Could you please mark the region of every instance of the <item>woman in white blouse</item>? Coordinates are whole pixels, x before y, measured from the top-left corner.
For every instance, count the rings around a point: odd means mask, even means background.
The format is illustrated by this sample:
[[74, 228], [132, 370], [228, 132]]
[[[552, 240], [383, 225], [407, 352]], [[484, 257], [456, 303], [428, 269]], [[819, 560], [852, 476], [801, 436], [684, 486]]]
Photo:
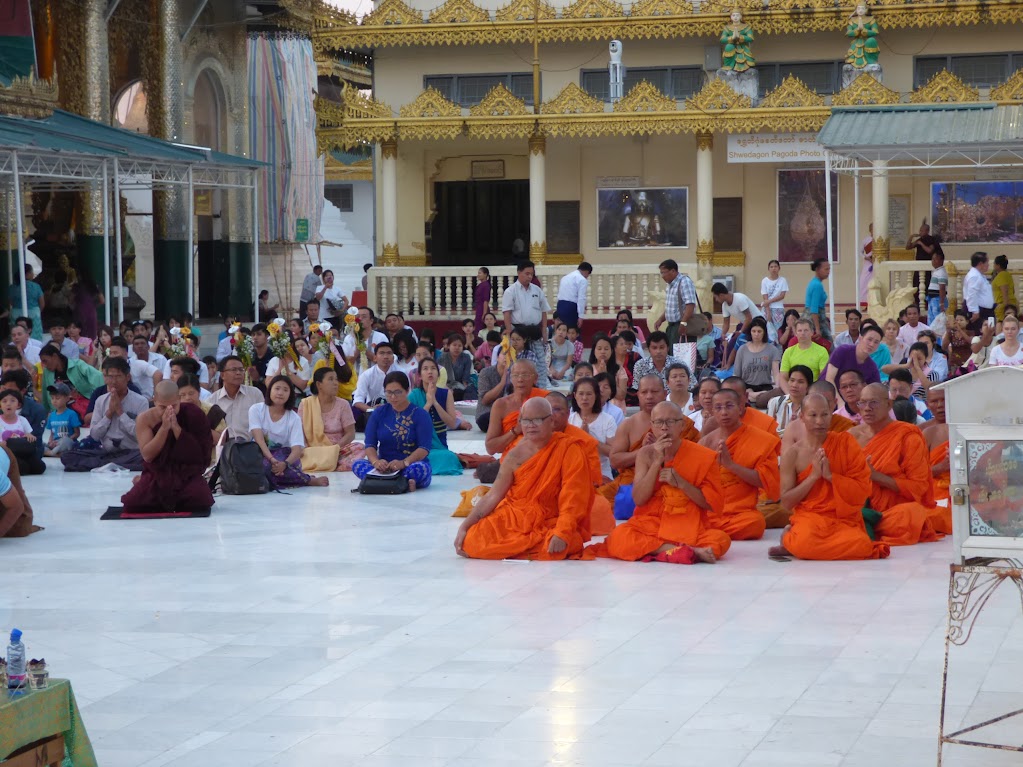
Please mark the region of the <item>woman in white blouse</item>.
[[572, 409], [568, 423], [582, 429], [597, 440], [601, 464], [601, 472], [606, 481], [611, 482], [612, 476], [609, 458], [611, 450], [611, 441], [617, 429], [614, 419], [602, 410], [596, 382], [593, 378], [582, 378], [575, 382], [573, 388]]
[[768, 320], [769, 336], [770, 341], [775, 341], [784, 322], [785, 309], [784, 300], [789, 288], [786, 278], [780, 276], [780, 262], [776, 259], [770, 261], [768, 267], [768, 276], [762, 279], [761, 288], [762, 301], [761, 308]]
[[1003, 321], [1002, 330], [1005, 337], [1004, 341], [991, 349], [988, 362], [989, 366], [1009, 366], [1018, 367], [1023, 366], [1023, 351], [1019, 339], [1019, 320], [1010, 314], [1006, 314]]
[[268, 388], [271, 381], [280, 374], [288, 377], [299, 391], [306, 392], [313, 373], [313, 356], [311, 348], [307, 340], [301, 337], [292, 340], [292, 349], [296, 358], [290, 356], [283, 360], [275, 357], [268, 363], [266, 372], [265, 383]]
[[249, 410], [249, 429], [255, 442], [263, 453], [263, 469], [272, 489], [310, 485], [317, 486], [328, 486], [329, 480], [325, 477], [313, 477], [301, 471], [301, 459], [305, 445], [302, 423], [296, 411], [296, 388], [287, 376], [278, 375], [269, 384], [265, 402], [252, 405]]

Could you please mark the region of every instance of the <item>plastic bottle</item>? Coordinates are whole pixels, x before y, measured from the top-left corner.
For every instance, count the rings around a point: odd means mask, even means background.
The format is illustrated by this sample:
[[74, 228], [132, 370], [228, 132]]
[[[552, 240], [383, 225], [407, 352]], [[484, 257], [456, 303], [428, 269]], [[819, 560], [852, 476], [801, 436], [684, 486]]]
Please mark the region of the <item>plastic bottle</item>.
[[25, 644], [21, 641], [22, 632], [16, 628], [11, 631], [10, 640], [6, 654], [9, 689], [17, 689], [26, 686], [27, 678]]

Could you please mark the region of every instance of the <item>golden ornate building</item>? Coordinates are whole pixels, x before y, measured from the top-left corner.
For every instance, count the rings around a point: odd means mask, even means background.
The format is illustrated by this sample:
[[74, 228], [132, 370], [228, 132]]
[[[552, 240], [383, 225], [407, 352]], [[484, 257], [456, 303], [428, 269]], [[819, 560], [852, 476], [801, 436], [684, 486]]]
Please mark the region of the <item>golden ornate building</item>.
[[[345, 87], [340, 104], [321, 101], [319, 140], [323, 151], [375, 146], [378, 264], [507, 264], [524, 243], [538, 262], [656, 263], [665, 258], [697, 264], [704, 286], [713, 275], [732, 275], [740, 288], [756, 296], [769, 259], [781, 256], [795, 304], [811, 274], [804, 263], [825, 250], [823, 154], [814, 139], [835, 109], [863, 105], [1023, 102], [1023, 57], [1019, 50], [1023, 2], [884, 3], [868, 9], [879, 30], [881, 72], [842, 72], [851, 44], [854, 8], [817, 0], [799, 2], [639, 0], [629, 7], [613, 0], [483, 2], [450, 0], [439, 6], [384, 0], [360, 20], [324, 6], [314, 6], [313, 49], [373, 51], [373, 92]], [[833, 186], [836, 298], [853, 302], [860, 247], [875, 214], [889, 213], [875, 228], [874, 252], [882, 259], [901, 249], [923, 220], [942, 217], [936, 184], [986, 181], [985, 177], [943, 174], [938, 166], [921, 175], [889, 175], [881, 167], [863, 185], [844, 175]], [[720, 38], [734, 4], [755, 33], [752, 48], [760, 81], [756, 99], [741, 94], [715, 75], [722, 59]], [[608, 42], [620, 39], [626, 68], [624, 98], [610, 103]], [[964, 257], [977, 247], [965, 234], [944, 244], [948, 257]], [[1017, 255], [1020, 229], [996, 235], [1007, 255]], [[657, 219], [654, 229], [638, 227], [636, 212], [650, 211]], [[884, 206], [872, 205], [872, 194], [885, 197]]]

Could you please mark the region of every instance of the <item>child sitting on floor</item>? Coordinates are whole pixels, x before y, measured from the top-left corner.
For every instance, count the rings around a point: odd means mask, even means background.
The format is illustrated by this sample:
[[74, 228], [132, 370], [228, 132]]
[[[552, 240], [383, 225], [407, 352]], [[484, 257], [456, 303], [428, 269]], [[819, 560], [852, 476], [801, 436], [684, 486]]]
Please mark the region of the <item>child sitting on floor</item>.
[[47, 387], [54, 410], [49, 415], [46, 422], [46, 428], [50, 430], [50, 436], [44, 456], [49, 457], [55, 457], [72, 448], [74, 444], [79, 438], [82, 424], [77, 413], [67, 407], [70, 391], [66, 384], [59, 383]]
[[27, 419], [20, 415], [19, 411], [23, 403], [23, 399], [19, 391], [7, 389], [0, 393], [0, 431], [0, 441], [6, 442], [13, 438], [24, 438], [29, 442], [35, 442], [36, 438], [32, 433], [32, 429]]

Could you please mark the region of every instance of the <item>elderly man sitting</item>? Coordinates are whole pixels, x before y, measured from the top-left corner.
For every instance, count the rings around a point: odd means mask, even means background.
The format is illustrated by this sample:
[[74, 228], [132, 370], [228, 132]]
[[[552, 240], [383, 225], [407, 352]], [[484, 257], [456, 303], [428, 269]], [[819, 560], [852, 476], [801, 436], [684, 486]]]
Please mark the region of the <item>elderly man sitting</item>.
[[198, 406], [180, 403], [177, 384], [170, 380], [159, 382], [155, 388], [154, 406], [137, 417], [136, 426], [138, 442], [144, 463], [141, 474], [130, 491], [121, 498], [126, 513], [190, 512], [209, 509], [214, 502], [211, 490], [203, 478], [213, 447], [213, 438], [206, 416]]
[[513, 558], [551, 560], [578, 559], [584, 557], [584, 545], [590, 538], [589, 519], [594, 491], [586, 454], [578, 442], [563, 434], [555, 432], [550, 403], [543, 398], [533, 398], [523, 404], [519, 421], [524, 436], [506, 456], [494, 485], [462, 523], [455, 540], [455, 548], [458, 555], [481, 559], [506, 559]]
[[146, 397], [129, 390], [130, 370], [128, 360], [110, 357], [103, 362], [102, 369], [108, 392], [98, 399], [91, 426], [90, 439], [63, 453], [60, 457], [66, 472], [84, 472], [111, 463], [133, 471], [141, 471], [143, 461], [136, 435], [136, 418], [150, 407]]

